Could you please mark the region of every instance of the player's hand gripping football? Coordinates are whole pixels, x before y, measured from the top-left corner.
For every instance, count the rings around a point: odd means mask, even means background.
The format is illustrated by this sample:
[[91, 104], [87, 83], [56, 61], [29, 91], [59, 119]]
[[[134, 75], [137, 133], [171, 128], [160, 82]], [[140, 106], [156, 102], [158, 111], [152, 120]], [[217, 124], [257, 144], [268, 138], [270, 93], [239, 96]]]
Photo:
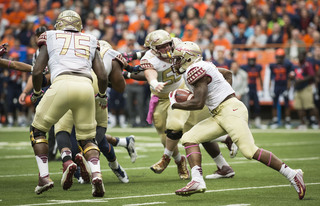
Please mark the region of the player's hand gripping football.
[[176, 98], [175, 98], [177, 90], [173, 90], [175, 91], [172, 91], [169, 93], [170, 107], [173, 109], [172, 107], [174, 103], [177, 103]]
[[100, 104], [99, 105], [102, 109], [106, 109], [106, 108], [108, 104], [108, 99], [106, 94], [101, 94], [99, 93], [95, 95], [95, 97], [96, 101]]
[[5, 43], [1, 45], [0, 48], [0, 57], [2, 57], [6, 52], [7, 54], [7, 49], [8, 43]]

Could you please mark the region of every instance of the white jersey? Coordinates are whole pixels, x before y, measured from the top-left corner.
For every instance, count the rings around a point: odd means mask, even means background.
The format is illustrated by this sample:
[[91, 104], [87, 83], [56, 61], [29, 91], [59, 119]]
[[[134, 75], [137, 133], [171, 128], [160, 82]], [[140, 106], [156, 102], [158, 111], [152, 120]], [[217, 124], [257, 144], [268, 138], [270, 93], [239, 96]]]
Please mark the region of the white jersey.
[[85, 74], [87, 76], [91, 76], [92, 62], [94, 58], [97, 45], [97, 39], [92, 35], [75, 32], [71, 32], [59, 30], [45, 31], [39, 38], [38, 45], [40, 46], [46, 43], [49, 56], [48, 67], [50, 71], [51, 75], [51, 83], [60, 74], [65, 72], [69, 72], [81, 74]]
[[194, 86], [192, 86], [195, 82], [204, 76], [208, 76], [211, 77], [211, 81], [208, 85], [208, 92], [206, 100], [206, 104], [210, 111], [211, 111], [217, 107], [226, 97], [235, 92], [232, 88], [231, 86], [225, 79], [218, 69], [213, 63], [205, 61], [199, 61], [189, 66], [183, 76], [184, 76], [185, 81], [188, 88], [193, 92], [194, 90]]
[[115, 50], [108, 48], [101, 50], [100, 53], [102, 59], [104, 64], [105, 69], [107, 72], [108, 78], [112, 70], [112, 61], [119, 55], [121, 55], [121, 53]]
[[172, 64], [161, 60], [151, 52], [153, 50], [148, 50], [141, 60], [142, 64], [141, 65], [143, 69], [143, 62], [148, 62], [145, 64], [151, 64], [153, 68], [157, 71], [158, 75], [158, 79], [157, 77], [158, 82], [167, 82], [163, 89], [160, 93], [168, 93], [174, 90], [179, 88], [179, 86], [183, 83], [183, 79], [182, 76], [176, 73], [172, 72], [171, 68]]

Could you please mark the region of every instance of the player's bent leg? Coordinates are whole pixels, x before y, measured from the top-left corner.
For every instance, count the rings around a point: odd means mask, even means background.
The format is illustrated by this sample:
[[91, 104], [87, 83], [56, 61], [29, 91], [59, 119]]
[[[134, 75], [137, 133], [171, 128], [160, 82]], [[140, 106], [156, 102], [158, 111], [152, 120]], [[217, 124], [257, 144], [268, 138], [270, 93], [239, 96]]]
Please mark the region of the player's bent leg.
[[189, 164], [192, 169], [191, 168], [192, 179], [186, 186], [180, 189], [175, 191], [176, 195], [185, 196], [189, 196], [196, 193], [204, 193], [206, 189], [206, 185], [203, 179], [202, 173], [201, 162], [201, 154], [200, 149], [198, 144], [192, 143], [187, 143], [185, 144], [184, 144]]
[[39, 179], [38, 184], [35, 189], [35, 194], [40, 194], [54, 187], [54, 182], [50, 179], [49, 175], [48, 160], [48, 142], [45, 137], [46, 137], [46, 133], [32, 126], [30, 128], [30, 139], [34, 152], [38, 167], [39, 171]]
[[253, 158], [254, 159], [261, 162], [269, 167], [270, 167], [278, 171], [288, 179], [293, 187], [294, 187], [297, 193], [298, 193], [299, 199], [303, 199], [305, 195], [306, 190], [306, 186], [303, 179], [303, 171], [300, 169], [294, 170], [285, 164], [276, 156], [271, 152], [263, 149], [259, 148], [254, 155]]

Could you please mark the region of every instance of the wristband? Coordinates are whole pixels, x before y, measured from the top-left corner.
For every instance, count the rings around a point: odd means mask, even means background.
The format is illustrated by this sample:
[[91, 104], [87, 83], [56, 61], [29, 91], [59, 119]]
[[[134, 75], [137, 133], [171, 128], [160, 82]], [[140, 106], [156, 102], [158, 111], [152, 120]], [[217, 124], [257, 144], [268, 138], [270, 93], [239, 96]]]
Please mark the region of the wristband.
[[42, 90], [38, 91], [33, 90], [33, 92], [34, 94], [39, 95], [40, 94]]
[[127, 78], [130, 79], [131, 77], [131, 73], [129, 71], [127, 74]]
[[154, 88], [156, 88], [159, 82], [155, 79], [154, 79], [150, 81], [150, 85]]
[[140, 59], [142, 55], [141, 52], [136, 52], [137, 58], [138, 59]]

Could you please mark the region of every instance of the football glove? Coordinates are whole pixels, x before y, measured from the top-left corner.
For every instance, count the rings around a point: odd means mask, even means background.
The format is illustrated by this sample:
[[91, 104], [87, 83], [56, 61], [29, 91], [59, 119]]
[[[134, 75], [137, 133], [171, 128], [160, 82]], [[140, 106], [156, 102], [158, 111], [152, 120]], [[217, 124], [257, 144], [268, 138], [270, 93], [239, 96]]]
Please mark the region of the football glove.
[[108, 103], [108, 99], [106, 94], [101, 94], [99, 93], [95, 95], [95, 97], [96, 101], [100, 104], [99, 105], [102, 109], [106, 109]]
[[44, 91], [42, 89], [41, 91], [36, 93], [35, 90], [33, 93], [32, 91], [31, 97], [32, 98], [30, 98], [33, 103], [34, 103], [44, 95]]
[[130, 79], [131, 77], [131, 73], [127, 71], [123, 71], [122, 74], [125, 79]]
[[125, 68], [128, 72], [133, 73], [135, 73], [136, 74], [142, 71], [144, 71], [141, 67], [140, 65], [137, 65], [133, 67], [129, 65]]
[[1, 45], [0, 48], [0, 57], [2, 57], [6, 52], [7, 54], [7, 49], [8, 43], [5, 43]]
[[172, 110], [173, 108], [172, 107], [174, 103], [178, 103], [177, 102], [175, 98], [177, 89], [176, 91], [175, 89], [173, 92], [172, 90], [169, 94], [170, 106]]

